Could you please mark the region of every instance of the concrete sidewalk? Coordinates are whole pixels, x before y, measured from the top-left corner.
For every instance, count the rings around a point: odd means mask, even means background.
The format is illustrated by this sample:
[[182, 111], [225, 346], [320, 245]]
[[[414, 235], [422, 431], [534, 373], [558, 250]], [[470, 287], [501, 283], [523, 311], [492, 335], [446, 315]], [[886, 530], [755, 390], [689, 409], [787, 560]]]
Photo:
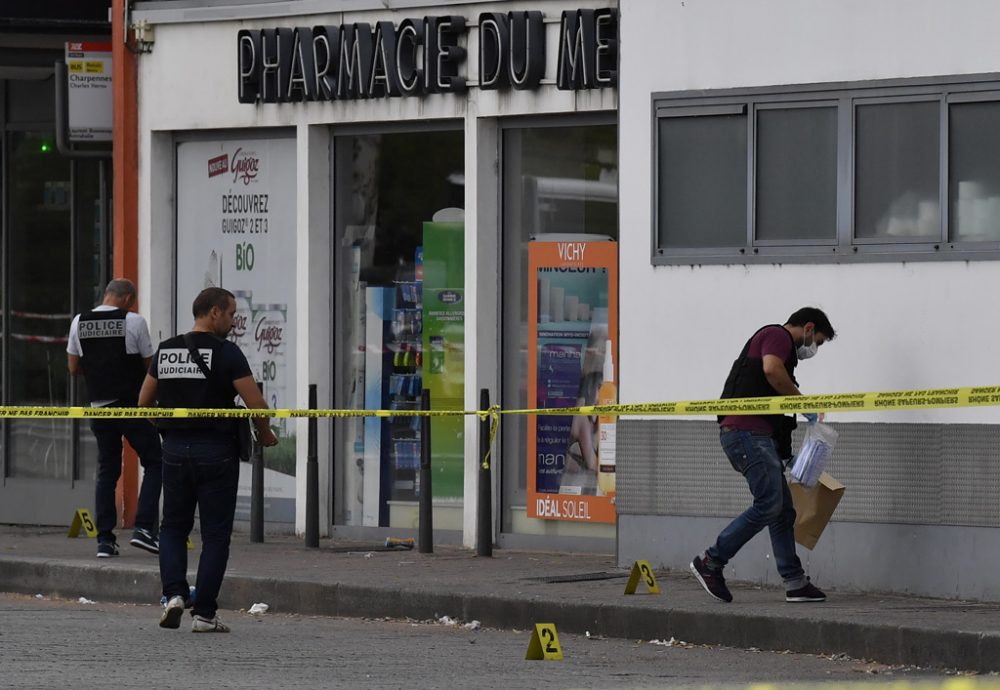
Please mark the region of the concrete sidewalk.
[[[268, 536], [265, 544], [250, 544], [247, 533], [236, 533], [233, 540], [230, 562], [220, 601], [223, 608], [248, 608], [255, 602], [267, 602], [273, 611], [334, 616], [428, 619], [445, 615], [495, 628], [527, 629], [537, 622], [554, 622], [560, 631], [646, 640], [675, 638], [689, 642], [822, 654], [839, 654], [886, 663], [1000, 672], [1000, 605], [980, 603], [827, 590], [828, 602], [817, 604], [788, 604], [780, 590], [731, 584], [735, 601], [727, 605], [710, 598], [689, 573], [657, 572], [662, 594], [623, 595], [628, 571], [617, 567], [610, 556], [494, 550], [494, 558], [478, 558], [468, 550], [439, 546], [431, 556], [411, 551], [384, 551], [375, 545], [323, 540], [319, 549], [307, 549], [296, 537]], [[160, 599], [157, 557], [125, 544], [127, 532], [121, 530], [122, 556], [98, 561], [94, 539], [67, 539], [65, 529], [0, 526], [0, 591], [151, 604]], [[189, 564], [194, 570], [199, 552], [197, 532]]]

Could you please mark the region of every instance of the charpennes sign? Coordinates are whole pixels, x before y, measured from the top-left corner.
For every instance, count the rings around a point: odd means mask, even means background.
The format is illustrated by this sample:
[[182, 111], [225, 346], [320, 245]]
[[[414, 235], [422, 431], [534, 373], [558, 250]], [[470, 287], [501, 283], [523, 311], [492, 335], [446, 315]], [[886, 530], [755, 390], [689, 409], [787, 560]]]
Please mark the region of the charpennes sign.
[[[391, 21], [305, 27], [246, 30], [238, 31], [239, 102], [252, 104], [412, 96], [439, 93], [465, 93], [467, 51], [459, 45], [468, 30], [465, 17], [449, 15], [405, 19], [397, 26]], [[479, 14], [479, 88], [489, 90], [509, 88], [522, 90], [538, 88], [545, 75], [546, 37], [543, 14], [535, 10], [504, 13], [491, 12]], [[618, 42], [618, 10], [607, 8], [565, 11], [561, 14], [557, 63], [556, 86], [562, 90], [598, 89], [617, 84]]]

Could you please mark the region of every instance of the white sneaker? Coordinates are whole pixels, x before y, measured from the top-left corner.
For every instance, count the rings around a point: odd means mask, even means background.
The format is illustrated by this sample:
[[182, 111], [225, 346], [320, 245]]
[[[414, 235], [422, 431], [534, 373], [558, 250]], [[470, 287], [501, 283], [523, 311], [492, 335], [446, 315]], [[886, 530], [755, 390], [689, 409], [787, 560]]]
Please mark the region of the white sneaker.
[[185, 605], [184, 599], [180, 595], [175, 595], [168, 601], [160, 619], [159, 625], [164, 628], [175, 629], [179, 628], [181, 619], [183, 616]]
[[210, 619], [195, 614], [192, 624], [192, 632], [199, 633], [216, 632], [223, 633], [230, 632], [230, 628], [222, 622], [217, 616]]

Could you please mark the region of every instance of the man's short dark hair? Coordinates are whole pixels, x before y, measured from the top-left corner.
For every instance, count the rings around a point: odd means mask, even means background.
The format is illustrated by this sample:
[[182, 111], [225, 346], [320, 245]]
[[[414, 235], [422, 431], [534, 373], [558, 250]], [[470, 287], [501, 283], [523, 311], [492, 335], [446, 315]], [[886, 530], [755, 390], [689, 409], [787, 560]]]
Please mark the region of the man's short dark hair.
[[131, 280], [123, 278], [118, 278], [110, 281], [107, 285], [105, 292], [105, 296], [112, 295], [119, 298], [132, 297], [136, 297], [136, 289], [134, 284]]
[[785, 324], [795, 326], [803, 326], [808, 323], [813, 323], [816, 330], [824, 334], [827, 340], [831, 340], [835, 338], [836, 334], [827, 316], [822, 310], [814, 307], [805, 307], [795, 311], [787, 320]]
[[230, 300], [235, 300], [235, 296], [230, 291], [217, 287], [210, 287], [202, 290], [195, 299], [192, 306], [193, 315], [196, 319], [200, 317], [208, 315], [213, 307], [217, 307], [221, 310], [225, 311], [229, 306]]

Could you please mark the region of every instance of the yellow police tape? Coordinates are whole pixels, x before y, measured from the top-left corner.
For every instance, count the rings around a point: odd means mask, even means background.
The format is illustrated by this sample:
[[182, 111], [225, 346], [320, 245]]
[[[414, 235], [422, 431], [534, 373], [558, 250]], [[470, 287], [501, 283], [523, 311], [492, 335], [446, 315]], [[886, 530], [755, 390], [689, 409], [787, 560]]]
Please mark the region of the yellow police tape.
[[[536, 415], [559, 416], [590, 415], [618, 416], [701, 415], [749, 415], [849, 411], [856, 412], [865, 411], [1000, 406], [1000, 386], [877, 392], [701, 400], [688, 401], [620, 404], [538, 409], [501, 409], [497, 404], [486, 410], [358, 410], [336, 409], [225, 409], [15, 406], [0, 406], [0, 418], [243, 418], [247, 417], [310, 418], [412, 417], [478, 416], [482, 421], [489, 420], [491, 425], [489, 448], [493, 448], [501, 415]], [[490, 450], [481, 462], [484, 468], [489, 469]]]
[[724, 399], [583, 406], [540, 409], [502, 409], [496, 405], [487, 410], [359, 410], [337, 409], [230, 409], [156, 408], [14, 406], [0, 406], [0, 418], [230, 418], [253, 417], [302, 418], [462, 416], [476, 415], [483, 419], [500, 415], [537, 415], [560, 416], [587, 415], [625, 416], [636, 415], [753, 415], [809, 412], [868, 411], [994, 406], [1000, 406], [1000, 386], [876, 392]]

